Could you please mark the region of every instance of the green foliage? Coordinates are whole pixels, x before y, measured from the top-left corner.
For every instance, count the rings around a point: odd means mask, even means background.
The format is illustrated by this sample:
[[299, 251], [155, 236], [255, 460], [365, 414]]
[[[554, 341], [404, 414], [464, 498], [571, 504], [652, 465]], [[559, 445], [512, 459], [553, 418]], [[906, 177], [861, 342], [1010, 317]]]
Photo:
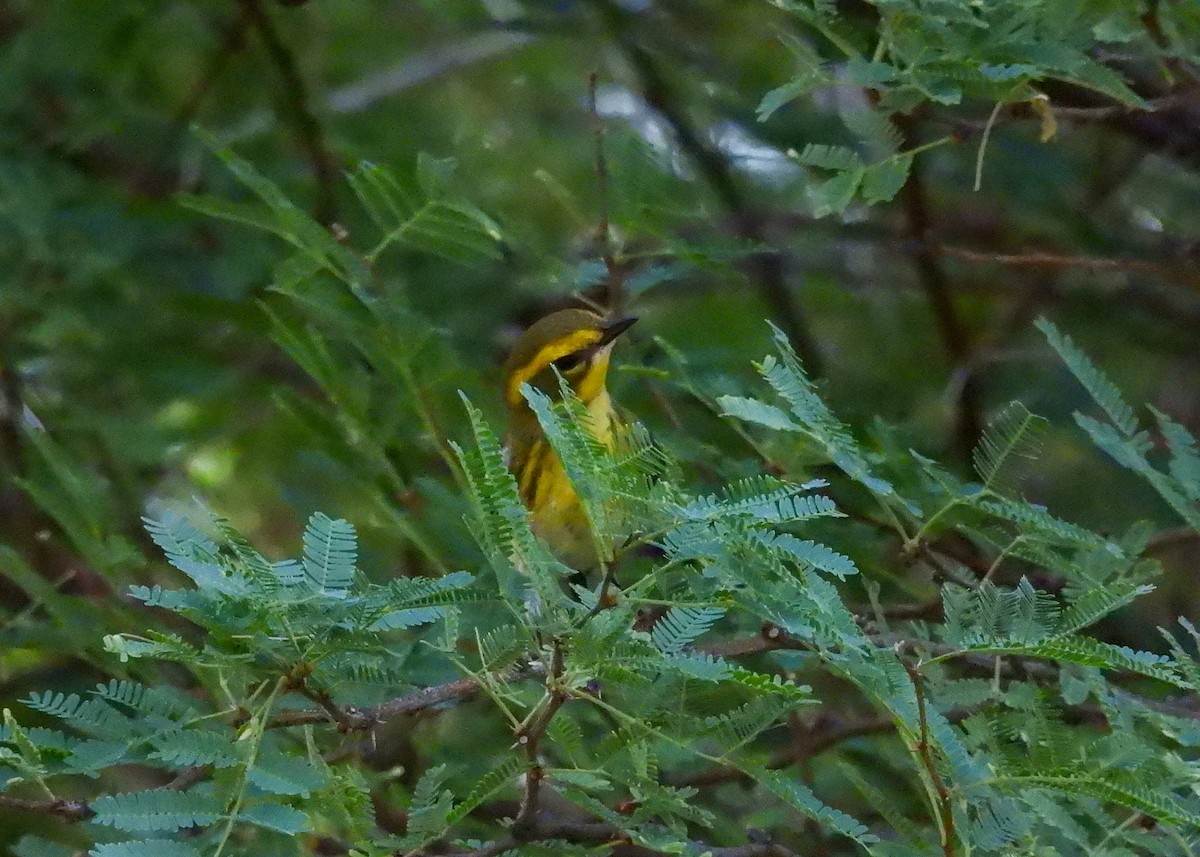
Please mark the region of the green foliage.
[[1067, 366], [1109, 418], [1111, 424], [1102, 423], [1080, 412], [1075, 413], [1075, 420], [1097, 446], [1117, 462], [1145, 479], [1179, 517], [1190, 527], [1200, 532], [1200, 458], [1197, 454], [1196, 439], [1182, 426], [1157, 410], [1152, 409], [1170, 454], [1166, 472], [1155, 467], [1147, 457], [1154, 444], [1148, 431], [1140, 428], [1133, 411], [1112, 382], [1102, 372], [1068, 337], [1060, 333], [1053, 324], [1043, 319], [1038, 322], [1039, 327]]
[[[333, 789], [346, 761], [324, 761], [338, 730], [369, 729], [379, 713], [436, 705], [441, 691], [420, 678], [431, 670], [457, 670], [484, 691], [490, 706], [519, 736], [538, 743], [536, 762], [515, 746], [479, 746], [467, 771], [447, 760], [428, 767], [411, 788], [404, 832], [375, 836], [369, 851], [415, 852], [478, 826], [472, 813], [545, 778], [578, 809], [632, 840], [656, 849], [690, 848], [694, 830], [715, 828], [694, 787], [663, 781], [665, 762], [730, 767], [761, 790], [760, 797], [866, 849], [877, 848], [884, 829], [835, 807], [762, 752], [799, 709], [817, 703], [811, 688], [736, 663], [748, 648], [826, 672], [856, 687], [882, 714], [906, 753], [910, 794], [927, 796], [942, 838], [1006, 854], [1015, 843], [1057, 842], [1054, 819], [1067, 819], [1091, 800], [1094, 820], [1070, 823], [1080, 842], [1103, 807], [1120, 807], [1188, 836], [1200, 822], [1187, 791], [1193, 764], [1178, 745], [1175, 722], [1130, 693], [1130, 676], [1192, 694], [1200, 669], [1177, 641], [1170, 655], [1152, 654], [1097, 640], [1082, 632], [1150, 591], [1150, 586], [1092, 569], [1123, 549], [1017, 498], [1014, 483], [1001, 476], [1015, 458], [1032, 455], [1038, 420], [1015, 404], [1002, 413], [981, 442], [975, 461], [982, 484], [956, 487], [930, 461], [913, 459], [913, 474], [932, 474], [951, 500], [929, 513], [872, 474], [869, 453], [818, 397], [778, 333], [778, 358], [758, 365], [792, 414], [755, 420], [774, 406], [747, 398], [728, 405], [739, 419], [801, 438], [909, 533], [904, 544], [924, 545], [938, 518], [982, 530], [989, 514], [1017, 538], [1043, 547], [1046, 568], [1054, 572], [1069, 548], [1076, 573], [1097, 582], [1097, 588], [1040, 592], [1023, 576], [1012, 586], [986, 580], [942, 585], [942, 623], [898, 638], [876, 629], [848, 609], [844, 594], [823, 575], [845, 584], [863, 573], [851, 556], [804, 537], [815, 525], [840, 526], [825, 480], [741, 479], [713, 493], [691, 494], [668, 455], [635, 429], [633, 452], [596, 443], [584, 410], [565, 395], [562, 403], [525, 391], [594, 520], [629, 521], [631, 508], [653, 532], [634, 533], [620, 551], [654, 541], [664, 555], [621, 579], [623, 591], [615, 599], [582, 586], [569, 590], [559, 567], [531, 533], [499, 443], [480, 411], [467, 403], [474, 441], [456, 447], [486, 572], [369, 583], [358, 567], [359, 541], [351, 524], [320, 514], [311, 517], [302, 537], [302, 559], [269, 562], [228, 521], [214, 520], [214, 535], [175, 515], [147, 520], [147, 531], [189, 585], [179, 589], [133, 587], [132, 595], [186, 618], [204, 633], [193, 642], [173, 634], [113, 637], [107, 647], [128, 662], [184, 663], [206, 695], [114, 677], [86, 696], [47, 691], [26, 700], [29, 709], [65, 723], [79, 737], [26, 729], [10, 717], [1, 744], [11, 787], [102, 775], [119, 765], [157, 766], [189, 779], [183, 786], [94, 796], [89, 802], [89, 825], [148, 838], [97, 845], [94, 854], [142, 854], [139, 848], [221, 851], [255, 837], [360, 830], [371, 824], [370, 805], [357, 789]], [[1067, 726], [1066, 713], [1090, 706], [1124, 736]], [[389, 661], [397, 643], [406, 646], [412, 693], [397, 698]], [[930, 846], [936, 831], [896, 820], [913, 849]], [[638, 630], [640, 604], [663, 605], [647, 630]], [[1068, 702], [1057, 694], [1059, 676], [1083, 682]], [[235, 708], [205, 710], [222, 698], [241, 701]], [[968, 677], [978, 659], [989, 680]], [[477, 611], [475, 605], [502, 603], [504, 610]]]

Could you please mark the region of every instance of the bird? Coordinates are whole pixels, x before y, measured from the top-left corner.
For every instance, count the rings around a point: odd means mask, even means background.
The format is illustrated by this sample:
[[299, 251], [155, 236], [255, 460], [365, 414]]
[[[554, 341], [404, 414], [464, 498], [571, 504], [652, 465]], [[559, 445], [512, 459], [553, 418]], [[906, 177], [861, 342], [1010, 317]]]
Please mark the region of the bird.
[[638, 320], [630, 316], [611, 318], [581, 307], [556, 311], [535, 322], [518, 339], [503, 368], [503, 392], [507, 416], [506, 451], [509, 468], [517, 482], [520, 499], [529, 511], [532, 531], [561, 562], [580, 572], [596, 568], [600, 561], [585, 510], [559, 458], [547, 440], [537, 418], [521, 391], [525, 383], [555, 398], [559, 398], [558, 374], [566, 381], [588, 414], [588, 428], [603, 445], [613, 448], [617, 417], [606, 384], [611, 352], [617, 338]]

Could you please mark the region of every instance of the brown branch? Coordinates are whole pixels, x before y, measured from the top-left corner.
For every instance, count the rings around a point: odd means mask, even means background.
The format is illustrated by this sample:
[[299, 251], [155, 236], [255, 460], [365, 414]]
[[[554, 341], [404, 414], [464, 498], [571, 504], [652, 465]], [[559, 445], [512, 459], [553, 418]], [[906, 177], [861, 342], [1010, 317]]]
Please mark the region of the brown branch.
[[327, 690], [315, 687], [305, 678], [300, 679], [295, 689], [304, 696], [318, 705], [328, 716], [329, 720], [335, 724], [340, 732], [346, 733], [353, 730], [355, 721], [345, 708], [338, 706]]
[[[369, 729], [397, 715], [414, 713], [443, 704], [469, 698], [481, 689], [480, 679], [469, 677], [415, 691], [366, 709], [360, 709], [353, 706], [336, 706], [334, 713], [325, 708], [288, 710], [279, 712], [271, 717], [267, 724], [268, 728], [280, 728], [329, 722], [331, 718], [337, 723], [340, 731], [349, 732]], [[535, 675], [537, 671], [530, 665], [521, 665], [494, 675], [493, 680], [503, 683], [520, 680]]]
[[[7, 794], [0, 794], [0, 809], [48, 815], [69, 823], [78, 823], [92, 818], [96, 814], [86, 801], [57, 798], [41, 800], [29, 799]], [[161, 788], [174, 791], [186, 791], [201, 782], [211, 770], [211, 765], [198, 765], [185, 769]]]
[[174, 122], [177, 128], [186, 129], [190, 124], [207, 96], [234, 56], [245, 47], [245, 34], [250, 22], [245, 4], [240, 7], [237, 17], [223, 26], [218, 50], [209, 60], [205, 68], [176, 112]]
[[[809, 760], [851, 739], [894, 730], [896, 725], [890, 718], [881, 715], [844, 720], [822, 711], [810, 724], [796, 732], [796, 739], [788, 746], [776, 752], [766, 763], [766, 769], [776, 770]], [[712, 767], [688, 776], [673, 779], [670, 784], [679, 787], [698, 787], [713, 786], [733, 782], [752, 782], [751, 778], [742, 769], [731, 766], [722, 765]]]
[[84, 821], [93, 817], [95, 813], [85, 801], [60, 799], [46, 800], [35, 800], [22, 798], [6, 794], [0, 794], [0, 808], [37, 813], [52, 816], [67, 822], [77, 822]]
[[957, 846], [954, 815], [950, 795], [933, 759], [926, 712], [926, 703], [920, 674], [918, 668], [905, 662], [904, 667], [913, 683], [918, 712], [919, 735], [916, 750], [934, 786], [938, 801], [937, 810], [941, 818], [942, 844], [945, 857], [955, 857]]
[[999, 253], [947, 245], [929, 245], [922, 243], [918, 248], [926, 247], [943, 255], [971, 262], [998, 264], [1013, 267], [1056, 268], [1081, 268], [1096, 271], [1115, 271], [1146, 274], [1171, 282], [1187, 286], [1200, 291], [1200, 275], [1182, 265], [1177, 268], [1145, 260], [1084, 256], [1034, 251], [1018, 253]]
[[560, 684], [564, 669], [564, 658], [561, 642], [554, 640], [550, 666], [546, 681], [547, 695], [543, 703], [517, 731], [517, 741], [523, 748], [528, 764], [525, 780], [525, 791], [518, 814], [512, 825], [513, 836], [519, 840], [527, 841], [537, 835], [540, 790], [543, 774], [539, 757], [540, 742], [552, 719], [566, 701], [567, 695]]
[[624, 268], [615, 259], [612, 243], [609, 202], [609, 172], [605, 151], [605, 135], [603, 122], [598, 109], [597, 96], [598, 75], [594, 70], [588, 77], [588, 104], [593, 127], [595, 152], [594, 171], [596, 178], [598, 198], [598, 220], [596, 228], [596, 239], [606, 271], [603, 303], [609, 312], [617, 315], [621, 313], [623, 305]]
[[327, 145], [322, 127], [310, 107], [308, 91], [291, 51], [281, 38], [260, 0], [238, 0], [243, 11], [258, 32], [268, 53], [282, 80], [286, 107], [302, 146], [306, 153], [317, 183], [317, 197], [314, 207], [314, 218], [327, 225], [333, 222], [336, 215], [335, 191], [337, 179], [336, 162]]
[[[545, 819], [538, 824], [535, 838], [522, 840], [509, 836], [472, 850], [449, 852], [452, 857], [494, 857], [516, 849], [530, 841], [545, 841], [560, 840], [578, 844], [600, 844], [623, 845], [630, 850], [621, 852], [649, 857], [663, 853], [652, 849], [629, 846], [629, 836], [619, 828], [606, 822], [584, 821], [580, 822]], [[695, 840], [692, 844], [696, 853], [704, 853], [713, 857], [799, 857], [794, 851], [776, 843], [750, 843], [738, 846], [716, 847]], [[433, 851], [421, 851], [422, 855], [428, 854], [432, 857]]]

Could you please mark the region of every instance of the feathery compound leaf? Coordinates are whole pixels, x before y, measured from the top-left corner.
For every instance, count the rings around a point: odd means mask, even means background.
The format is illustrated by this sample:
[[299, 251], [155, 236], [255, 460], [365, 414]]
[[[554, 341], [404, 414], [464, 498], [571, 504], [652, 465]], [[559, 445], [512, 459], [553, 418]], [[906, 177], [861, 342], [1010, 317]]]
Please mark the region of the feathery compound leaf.
[[494, 566], [512, 566], [514, 554], [518, 557], [525, 555], [533, 539], [529, 526], [528, 514], [520, 499], [516, 481], [506, 465], [503, 451], [495, 434], [483, 419], [483, 415], [460, 390], [460, 396], [467, 410], [475, 442], [475, 448], [467, 452], [457, 445], [452, 445], [465, 473], [481, 526], [473, 529], [482, 549]]
[[1119, 557], [1122, 553], [1119, 545], [1107, 541], [1097, 534], [1056, 517], [1041, 506], [993, 495], [986, 499], [971, 497], [966, 500], [967, 504], [1020, 526], [1030, 535], [1060, 546], [1085, 550], [1105, 549]]
[[173, 513], [168, 513], [160, 520], [142, 518], [145, 528], [156, 545], [160, 547], [170, 562], [178, 567], [181, 562], [191, 562], [212, 563], [216, 561], [218, 550], [214, 542], [183, 517]]
[[822, 69], [822, 60], [817, 50], [805, 40], [785, 32], [780, 34], [780, 40], [792, 55], [796, 68], [791, 80], [765, 94], [755, 111], [759, 122], [765, 121], [785, 104], [811, 91], [825, 81], [828, 76]]
[[116, 654], [122, 662], [140, 658], [154, 658], [181, 663], [195, 664], [199, 656], [199, 651], [186, 643], [179, 635], [149, 632], [150, 640], [143, 640], [120, 634], [104, 636], [102, 640], [105, 651]]
[[711, 495], [699, 497], [680, 509], [681, 515], [691, 520], [715, 520], [731, 518], [749, 518], [768, 523], [788, 522], [821, 516], [841, 516], [832, 500], [821, 495], [803, 496], [813, 489], [828, 485], [824, 480], [812, 480], [802, 484], [786, 483], [771, 477], [761, 476], [738, 481], [726, 487], [722, 497]]
[[51, 691], [46, 691], [40, 695], [33, 693], [23, 701], [30, 708], [65, 721], [83, 731], [105, 738], [117, 738], [129, 733], [129, 720], [121, 715], [116, 709], [103, 700], [95, 699], [83, 700], [76, 694], [65, 695]]
[[1169, 466], [1169, 471], [1178, 484], [1180, 490], [1190, 501], [1200, 501], [1200, 451], [1197, 447], [1197, 440], [1185, 427], [1151, 406], [1150, 408], [1158, 423], [1172, 456]]
[[442, 606], [429, 606], [425, 607], [406, 608], [389, 612], [377, 619], [368, 626], [368, 630], [379, 631], [406, 629], [432, 623], [445, 617], [448, 608]]
[[882, 161], [897, 154], [903, 142], [903, 138], [899, 130], [886, 113], [867, 107], [856, 107], [839, 111], [842, 120], [846, 127], [861, 142], [861, 147], [872, 161]]
[[443, 167], [453, 167], [452, 162], [435, 160], [423, 154], [419, 159], [416, 178], [402, 180], [386, 167], [363, 162], [348, 178], [352, 189], [384, 236], [367, 257], [374, 261], [389, 245], [398, 244], [453, 260], [470, 261], [479, 257], [499, 258], [501, 233], [497, 224], [478, 209], [460, 200], [446, 198], [444, 192]]
[[861, 187], [862, 199], [869, 204], [891, 201], [902, 188], [907, 180], [912, 168], [913, 158], [911, 154], [899, 154], [870, 165], [864, 172]]
[[313, 792], [321, 788], [328, 780], [327, 768], [313, 764], [306, 756], [288, 755], [281, 752], [261, 753], [255, 761], [254, 767], [247, 772], [249, 780], [264, 791], [274, 794], [307, 797]]
[[1156, 411], [1156, 417], [1172, 452], [1169, 475], [1156, 470], [1145, 457], [1153, 445], [1146, 431], [1138, 431], [1132, 408], [1125, 403], [1116, 387], [1069, 338], [1062, 334], [1049, 322], [1042, 319], [1037, 324], [1075, 375], [1112, 420], [1113, 428], [1076, 411], [1074, 419], [1089, 435], [1095, 444], [1120, 464], [1141, 475], [1189, 526], [1200, 531], [1200, 511], [1193, 502], [1200, 497], [1200, 489], [1195, 481], [1200, 463], [1196, 451], [1194, 438], [1180, 426]]
[[475, 581], [470, 573], [461, 571], [451, 573], [439, 578], [399, 578], [390, 582], [386, 590], [386, 601], [379, 605], [378, 612], [372, 610], [370, 615], [377, 616], [367, 628], [373, 631], [413, 627], [432, 622], [444, 617], [449, 606], [472, 598], [474, 594], [462, 592]]
[[780, 408], [757, 400], [739, 396], [721, 395], [716, 400], [722, 410], [721, 414], [776, 430], [789, 431], [799, 431], [802, 427], [794, 421]]
[[663, 654], [663, 658], [650, 665], [655, 669], [665, 669], [688, 678], [715, 683], [727, 680], [731, 676], [733, 669], [728, 662], [709, 653], [691, 650]]
[[317, 511], [310, 518], [303, 537], [303, 567], [310, 586], [324, 594], [344, 594], [352, 584], [357, 558], [357, 539], [354, 527], [345, 520], [335, 520]]
[[767, 382], [789, 406], [795, 419], [801, 424], [801, 430], [822, 447], [829, 459], [844, 472], [876, 494], [892, 495], [896, 492], [890, 483], [872, 475], [864, 455], [849, 430], [829, 409], [819, 397], [783, 331], [771, 323], [778, 358], [768, 355], [757, 368]]
[[330, 232], [300, 208], [276, 185], [207, 131], [194, 127], [196, 135], [239, 181], [255, 194], [264, 205], [237, 204], [217, 198], [182, 195], [178, 198], [186, 206], [207, 214], [273, 233], [302, 252], [309, 260], [339, 277], [357, 283], [368, 282], [369, 276], [365, 265], [359, 256], [338, 242]]
[[742, 769], [745, 773], [782, 801], [820, 824], [854, 840], [864, 847], [878, 841], [878, 837], [869, 833], [867, 826], [843, 812], [821, 802], [808, 787], [779, 771]]
[[408, 811], [408, 825], [404, 842], [411, 849], [431, 841], [441, 835], [449, 825], [449, 818], [453, 808], [453, 796], [451, 791], [441, 788], [447, 776], [447, 769], [445, 765], [439, 765], [427, 770], [415, 786], [411, 805]]
[[1063, 636], [1074, 633], [1094, 624], [1102, 618], [1128, 605], [1137, 599], [1155, 590], [1152, 585], [1140, 585], [1126, 581], [1114, 581], [1101, 587], [1096, 587], [1087, 591], [1062, 614], [1054, 636]]
[[796, 161], [802, 165], [841, 172], [846, 171], [861, 170], [864, 166], [861, 157], [851, 149], [841, 146], [833, 146], [818, 144], [807, 144], [802, 151], [794, 156]]
[[783, 697], [792, 708], [797, 704], [817, 704], [817, 700], [811, 698], [812, 688], [806, 685], [799, 685], [777, 673], [768, 675], [736, 666], [729, 677], [739, 684], [760, 693]]
[[708, 607], [673, 607], [654, 625], [651, 634], [651, 640], [656, 647], [665, 654], [679, 653], [694, 641], [705, 633], [727, 613], [724, 608], [710, 606]]
[[[1073, 636], [1039, 641], [998, 640], [964, 646], [962, 653], [980, 652], [991, 654], [1007, 654], [1033, 657], [1094, 667], [1106, 670], [1131, 672], [1157, 679], [1167, 684], [1186, 690], [1193, 690], [1192, 685], [1180, 673], [1174, 661], [1165, 656], [1104, 643], [1087, 637]], [[942, 660], [947, 656], [940, 656], [934, 660]]]
[[985, 489], [999, 492], [1006, 490], [1002, 480], [1002, 470], [1016, 458], [1036, 459], [1039, 454], [1042, 436], [1048, 423], [1045, 419], [1029, 412], [1020, 402], [1014, 401], [1007, 406], [990, 424], [972, 454], [973, 463]]
[[303, 812], [290, 806], [274, 802], [262, 801], [243, 808], [239, 814], [239, 819], [263, 828], [294, 836], [312, 829], [308, 816]]
[[136, 682], [112, 679], [106, 684], [99, 684], [93, 692], [97, 696], [110, 701], [119, 703], [160, 722], [170, 723], [192, 716], [195, 712], [187, 696], [170, 687], [147, 687]]
[[455, 806], [446, 819], [446, 826], [456, 824], [503, 789], [512, 787], [517, 778], [526, 769], [526, 764], [521, 758], [510, 756], [503, 759], [499, 764], [476, 780], [476, 784], [461, 802]]
[[148, 791], [100, 796], [90, 805], [96, 814], [92, 822], [128, 831], [157, 830], [176, 830], [212, 824], [221, 816], [220, 808], [215, 798], [194, 792], [163, 790]]
[[218, 768], [232, 767], [244, 762], [242, 750], [244, 746], [234, 740], [236, 736], [228, 731], [189, 729], [176, 729], [153, 736], [149, 743], [155, 748], [149, 757], [160, 760], [170, 766], [182, 768], [200, 765], [211, 765]]
[[1057, 774], [999, 777], [996, 782], [1000, 785], [1020, 788], [1043, 787], [1080, 795], [1123, 806], [1167, 824], [1189, 831], [1200, 829], [1200, 815], [1185, 806], [1171, 794], [1158, 793], [1146, 788], [1120, 785], [1109, 778], [1102, 778], [1095, 775], [1070, 772]]
[[1133, 410], [1124, 400], [1117, 388], [1090, 359], [1067, 335], [1061, 333], [1053, 323], [1040, 317], [1035, 324], [1071, 371], [1092, 397], [1108, 415], [1116, 427], [1126, 436], [1132, 436], [1138, 427]]
[[748, 534], [749, 537], [778, 552], [809, 567], [832, 574], [841, 579], [859, 572], [851, 559], [819, 543], [809, 540], [801, 540], [788, 534], [758, 531]]
[[1113, 427], [1077, 412], [1073, 415], [1078, 425], [1086, 431], [1096, 446], [1109, 455], [1118, 463], [1143, 477], [1163, 499], [1189, 526], [1200, 532], [1200, 511], [1185, 492], [1186, 486], [1181, 485], [1173, 475], [1163, 473], [1154, 468], [1146, 457], [1146, 453], [1153, 447], [1148, 432], [1143, 430], [1128, 438], [1120, 435]]
[[738, 707], [722, 714], [705, 717], [702, 734], [714, 737], [719, 743], [723, 755], [727, 756], [754, 740], [760, 734], [778, 723], [794, 710], [794, 702], [785, 697], [773, 696], [757, 697]]

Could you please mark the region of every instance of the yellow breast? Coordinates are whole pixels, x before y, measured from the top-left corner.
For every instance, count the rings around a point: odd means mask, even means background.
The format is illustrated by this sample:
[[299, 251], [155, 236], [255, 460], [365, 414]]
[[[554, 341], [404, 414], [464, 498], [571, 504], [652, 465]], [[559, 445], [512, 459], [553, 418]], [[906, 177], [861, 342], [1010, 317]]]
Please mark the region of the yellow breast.
[[[587, 516], [576, 492], [559, 458], [544, 437], [539, 437], [532, 445], [517, 476], [521, 499], [529, 510], [533, 532], [548, 545], [555, 555], [566, 564], [577, 569], [593, 568], [598, 565], [598, 556]], [[612, 403], [607, 391], [602, 389], [587, 403], [592, 432], [609, 449], [613, 442]]]

